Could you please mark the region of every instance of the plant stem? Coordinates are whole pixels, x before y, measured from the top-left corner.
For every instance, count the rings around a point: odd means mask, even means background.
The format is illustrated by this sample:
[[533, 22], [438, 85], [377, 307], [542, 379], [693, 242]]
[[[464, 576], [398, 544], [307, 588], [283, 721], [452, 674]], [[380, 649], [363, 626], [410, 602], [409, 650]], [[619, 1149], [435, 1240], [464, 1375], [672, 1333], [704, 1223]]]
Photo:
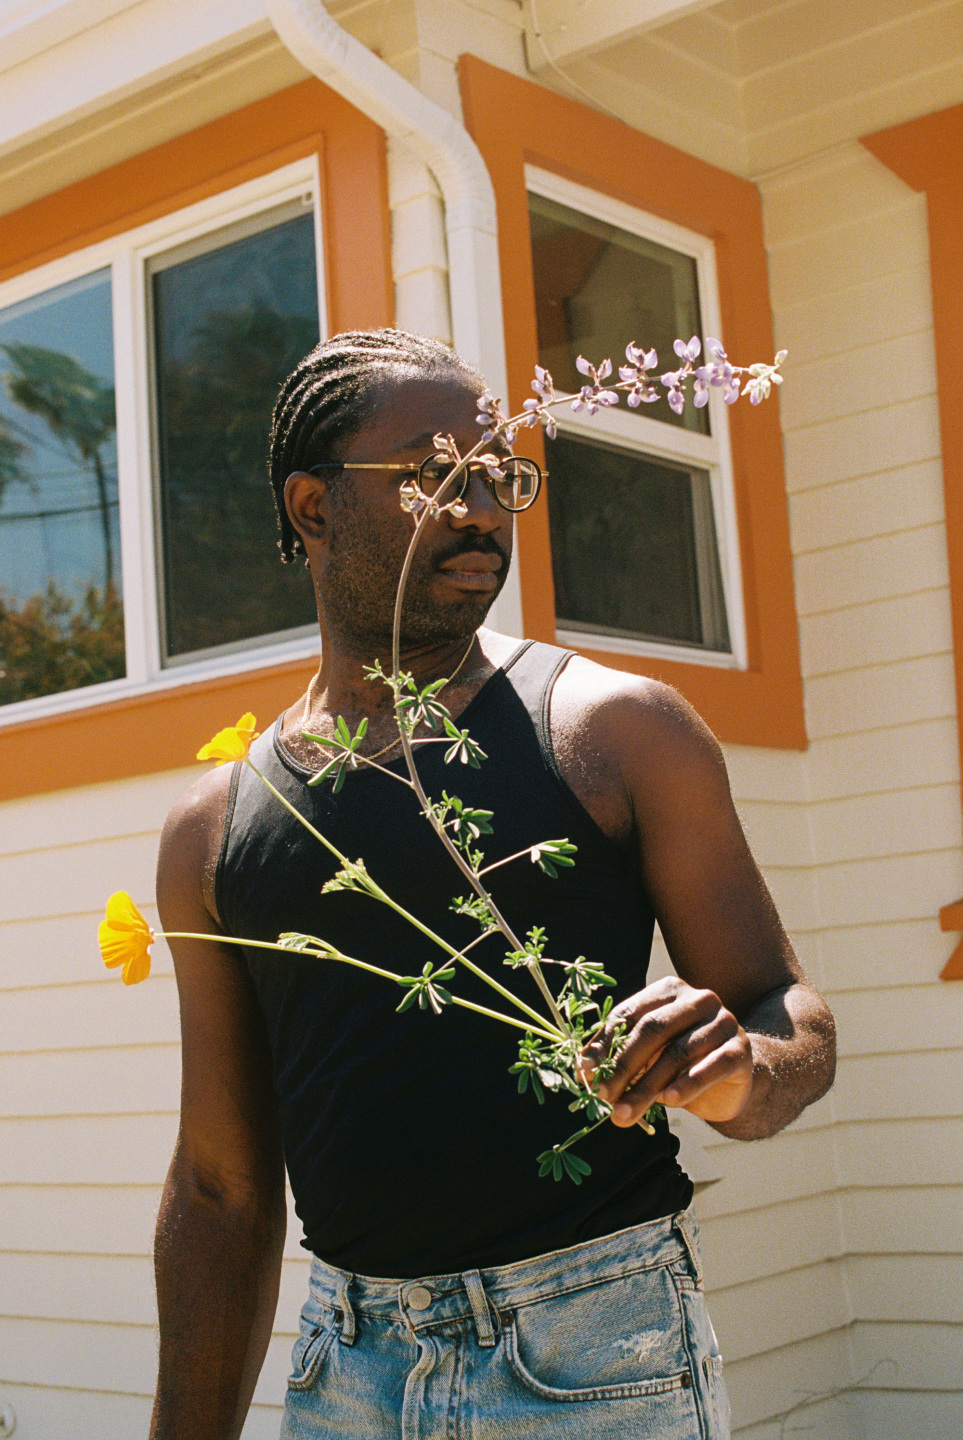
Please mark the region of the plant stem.
[[[408, 772], [423, 809], [446, 850], [477, 893], [485, 902], [503, 934], [516, 952], [525, 948], [500, 912], [490, 894], [430, 810], [428, 799], [415, 766], [411, 740], [406, 728], [399, 715], [398, 720], [399, 735]], [[393, 621], [392, 646], [392, 664], [394, 676], [400, 674], [400, 649], [401, 619], [405, 589], [416, 549], [431, 513], [427, 506], [417, 521], [402, 567], [397, 590]], [[527, 967], [532, 974], [548, 1007], [552, 1021], [562, 1032], [566, 1032], [566, 1025], [537, 960], [533, 960]], [[456, 464], [438, 494], [439, 498], [475, 455], [479, 453], [484, 442], [479, 442]]]
[[533, 1033], [553, 1042], [558, 1040], [559, 1036], [540, 1026], [534, 1026], [479, 1005], [456, 996], [452, 996], [452, 1003], [513, 1026], [523, 1030], [527, 1033]]
[[557, 1147], [560, 1152], [566, 1150], [571, 1146], [606, 1123], [607, 1116], [602, 1119], [592, 1124], [585, 1127], [571, 1136], [568, 1140]]
[[[527, 1016], [538, 1026], [544, 1026], [544, 1018], [473, 962], [466, 959], [464, 955], [400, 905], [369, 876], [365, 875], [360, 881], [371, 896], [387, 905], [453, 958], [461, 960], [466, 967]], [[245, 762], [288, 811], [348, 869], [353, 865], [326, 837], [311, 824], [257, 768], [246, 756]], [[427, 798], [421, 793], [422, 804], [427, 804]]]
[[206, 940], [218, 943], [270, 950], [289, 955], [304, 955], [315, 958], [336, 960], [399, 983], [400, 977], [395, 973], [345, 955], [341, 952], [334, 949], [328, 950], [295, 949], [276, 942], [262, 942], [223, 935], [210, 933], [156, 931], [155, 938], [184, 938]]
[[530, 854], [532, 847], [527, 847], [518, 852], [482, 868], [477, 872], [480, 877], [488, 873], [517, 859], [522, 858]]
[[[288, 955], [301, 955], [313, 958], [327, 959], [346, 964], [401, 984], [403, 979], [395, 973], [359, 960], [336, 950], [297, 949], [274, 942], [262, 942], [217, 934], [201, 932], [177, 932], [155, 931], [155, 939], [187, 938], [275, 951]], [[454, 1004], [528, 1032], [536, 1033], [546, 1040], [555, 1042], [559, 1037], [539, 1024], [533, 1025], [453, 995], [451, 999]]]
[[334, 856], [345, 866], [351, 863], [321, 832], [317, 830], [297, 808], [291, 804], [281, 792], [266, 777], [246, 755], [243, 760], [255, 774], [290, 813], [296, 819]]

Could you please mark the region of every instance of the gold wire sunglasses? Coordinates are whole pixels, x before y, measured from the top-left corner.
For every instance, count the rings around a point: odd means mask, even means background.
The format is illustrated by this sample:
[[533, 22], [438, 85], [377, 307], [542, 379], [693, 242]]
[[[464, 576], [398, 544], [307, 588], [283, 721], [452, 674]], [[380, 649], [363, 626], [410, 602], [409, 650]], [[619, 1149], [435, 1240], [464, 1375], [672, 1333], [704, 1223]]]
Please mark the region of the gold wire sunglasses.
[[[497, 468], [476, 460], [469, 462], [445, 495], [445, 502], [463, 499], [472, 478], [478, 478], [490, 488], [498, 504], [507, 511], [517, 513], [528, 509], [538, 496], [543, 472], [536, 462], [522, 456], [507, 456], [498, 460]], [[421, 492], [430, 498], [439, 492], [458, 463], [444, 453], [435, 453], [425, 458], [418, 467], [398, 463], [322, 462], [306, 468], [308, 473], [313, 474], [326, 468], [349, 470], [396, 470], [417, 474], [417, 482]]]

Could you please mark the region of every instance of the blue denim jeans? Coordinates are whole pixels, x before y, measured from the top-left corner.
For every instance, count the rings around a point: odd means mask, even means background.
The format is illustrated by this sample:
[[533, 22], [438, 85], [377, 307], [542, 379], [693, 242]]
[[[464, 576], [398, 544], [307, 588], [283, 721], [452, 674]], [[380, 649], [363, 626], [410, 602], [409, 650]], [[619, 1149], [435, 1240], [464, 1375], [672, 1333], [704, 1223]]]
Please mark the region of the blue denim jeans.
[[314, 1260], [289, 1382], [281, 1440], [605, 1440], [728, 1440], [729, 1416], [717, 1345], [703, 1299], [696, 1223], [689, 1211], [553, 1253], [489, 1270], [403, 1281], [353, 1276]]

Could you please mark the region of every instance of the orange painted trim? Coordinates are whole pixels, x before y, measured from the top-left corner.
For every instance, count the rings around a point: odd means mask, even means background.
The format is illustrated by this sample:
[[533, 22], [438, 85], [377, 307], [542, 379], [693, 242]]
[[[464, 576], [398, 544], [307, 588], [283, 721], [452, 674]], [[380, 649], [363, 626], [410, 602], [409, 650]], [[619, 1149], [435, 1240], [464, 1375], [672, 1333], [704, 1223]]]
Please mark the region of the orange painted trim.
[[[956, 683], [958, 737], [963, 764], [963, 526], [963, 382], [958, 353], [963, 326], [963, 243], [960, 226], [963, 209], [963, 104], [861, 138], [864, 146], [915, 190], [925, 192], [927, 200], [937, 378]], [[963, 902], [958, 902], [940, 911], [941, 929], [963, 930]], [[942, 979], [963, 979], [963, 941], [940, 974]]]
[[239, 715], [252, 710], [262, 730], [304, 690], [317, 664], [302, 660], [254, 672], [186, 683], [158, 694], [148, 693], [14, 725], [0, 731], [0, 769], [3, 799], [21, 798], [35, 793], [121, 779], [192, 765], [198, 750], [216, 731], [236, 722]]
[[[941, 908], [939, 912], [940, 927], [942, 931], [963, 931], [963, 899]], [[963, 979], [963, 939], [955, 948], [940, 973], [940, 978], [945, 980], [954, 979]]]
[[[349, 328], [371, 328], [393, 323], [393, 294], [384, 134], [369, 118], [312, 78], [240, 109], [0, 218], [0, 280], [127, 231], [309, 155], [318, 155], [326, 266], [328, 323], [332, 333]], [[266, 723], [303, 689], [312, 669], [302, 663], [201, 682], [0, 728], [0, 799], [129, 777], [189, 764], [208, 736], [250, 708]]]
[[[524, 166], [532, 163], [710, 237], [715, 245], [723, 334], [729, 353], [748, 362], [770, 358], [774, 351], [760, 198], [756, 186], [541, 87], [464, 54], [458, 63], [466, 124], [488, 164], [497, 201], [505, 331], [511, 406], [517, 409], [528, 395], [537, 352], [534, 291]], [[777, 748], [806, 748], [806, 739], [781, 434], [776, 397], [760, 407], [733, 406], [729, 415], [748, 642], [747, 671], [586, 650], [582, 652], [600, 663], [667, 681], [684, 693], [724, 742]], [[517, 540], [526, 635], [555, 640], [555, 613], [547, 507], [541, 504], [520, 518]], [[540, 434], [524, 430], [519, 445], [541, 461], [545, 452]]]

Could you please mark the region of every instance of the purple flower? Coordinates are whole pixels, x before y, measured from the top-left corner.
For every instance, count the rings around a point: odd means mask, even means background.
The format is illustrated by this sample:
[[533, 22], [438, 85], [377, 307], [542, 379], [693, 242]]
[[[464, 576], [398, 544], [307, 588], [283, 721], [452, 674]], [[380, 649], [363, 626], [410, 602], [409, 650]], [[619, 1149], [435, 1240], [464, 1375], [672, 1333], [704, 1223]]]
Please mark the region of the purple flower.
[[724, 392], [723, 398], [726, 404], [730, 405], [735, 403], [738, 399], [740, 395], [740, 384], [738, 376], [730, 379]]
[[572, 410], [576, 412], [586, 409], [590, 415], [595, 415], [600, 407], [609, 407], [619, 404], [619, 397], [616, 391], [602, 388], [601, 382], [613, 372], [610, 359], [603, 360], [597, 369], [583, 357], [579, 356], [576, 361], [576, 367], [581, 373], [590, 377], [592, 384], [582, 386], [578, 395], [571, 403]]
[[[545, 377], [542, 382], [545, 386], [546, 399], [542, 401], [531, 398], [523, 401], [523, 409], [527, 412], [527, 417], [521, 422], [529, 428], [536, 428], [540, 421], [545, 425], [546, 432], [550, 439], [554, 439], [558, 430], [554, 418], [545, 407], [550, 401], [555, 399], [551, 378], [547, 371], [541, 371], [541, 375]], [[536, 368], [537, 381], [533, 383], [533, 388], [537, 388], [539, 367]]]
[[670, 389], [668, 395], [668, 403], [673, 412], [680, 415], [683, 413], [685, 402], [684, 394], [680, 388], [676, 387]]
[[702, 379], [696, 378], [693, 389], [693, 403], [695, 408], [702, 408], [707, 405], [709, 398], [709, 389], [707, 383]]
[[531, 388], [539, 395], [543, 396], [546, 401], [550, 402], [555, 399], [555, 395], [552, 376], [543, 366], [535, 365], [535, 376]]
[[649, 371], [655, 368], [658, 362], [657, 350], [653, 349], [646, 352], [631, 343], [626, 349], [626, 358], [634, 365], [644, 371]]
[[702, 347], [698, 336], [692, 336], [688, 343], [676, 338], [673, 347], [675, 352], [682, 360], [692, 363], [699, 357]]
[[505, 423], [506, 417], [502, 411], [500, 398], [495, 398], [487, 388], [477, 400], [478, 412], [476, 416], [476, 422], [486, 428], [482, 438], [486, 443], [494, 437], [494, 433], [500, 425]]

